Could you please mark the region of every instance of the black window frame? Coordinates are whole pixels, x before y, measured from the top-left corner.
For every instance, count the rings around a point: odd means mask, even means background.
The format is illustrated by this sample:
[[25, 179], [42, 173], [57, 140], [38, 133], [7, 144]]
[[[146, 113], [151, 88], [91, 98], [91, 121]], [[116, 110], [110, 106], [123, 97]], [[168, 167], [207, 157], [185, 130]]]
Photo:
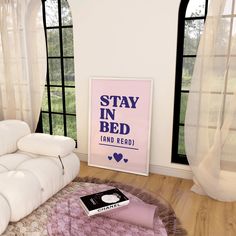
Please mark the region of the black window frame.
[[178, 153], [179, 143], [179, 131], [180, 127], [184, 127], [184, 123], [180, 123], [181, 100], [181, 94], [190, 92], [187, 90], [182, 90], [183, 63], [184, 58], [196, 58], [196, 54], [184, 55], [184, 50], [185, 28], [185, 24], [186, 20], [204, 20], [205, 23], [208, 7], [209, 0], [205, 0], [205, 12], [203, 16], [186, 17], [186, 13], [188, 5], [191, 0], [181, 0], [179, 8], [178, 21], [178, 25], [177, 48], [176, 62], [175, 83], [174, 106], [173, 122], [172, 145], [172, 150], [171, 161], [172, 163], [189, 165], [186, 155]]
[[[67, 28], [73, 29], [73, 24], [67, 25], [63, 25], [62, 22], [62, 17], [61, 0], [57, 0], [58, 6], [58, 25], [56, 26], [47, 26], [46, 19], [46, 11], [45, 2], [48, 0], [41, 0], [42, 2], [43, 23], [44, 23], [45, 36], [47, 52], [47, 69], [46, 82], [45, 87], [47, 91], [47, 96], [48, 100], [47, 105], [48, 105], [48, 109], [47, 111], [41, 110], [40, 117], [37, 129], [38, 130], [35, 131], [44, 133], [43, 118], [43, 114], [48, 114], [49, 124], [49, 133], [53, 135], [53, 123], [52, 116], [55, 115], [61, 115], [63, 118], [64, 136], [68, 136], [67, 127], [67, 116], [72, 116], [76, 117], [76, 112], [74, 113], [68, 113], [66, 110], [66, 91], [65, 93], [66, 88], [71, 88], [75, 89], [75, 84], [73, 85], [66, 85], [65, 82], [64, 59], [73, 59], [73, 64], [74, 62], [74, 53], [73, 56], [65, 56], [63, 52], [63, 29], [69, 29]], [[48, 43], [47, 30], [57, 29], [59, 33], [59, 45], [60, 55], [58, 56], [49, 56], [48, 53]], [[61, 84], [59, 85], [54, 85], [50, 83], [49, 72], [49, 60], [51, 59], [58, 59], [60, 62], [60, 68]], [[53, 88], [61, 88], [62, 94], [62, 112], [58, 112], [52, 111], [51, 95], [50, 90]]]

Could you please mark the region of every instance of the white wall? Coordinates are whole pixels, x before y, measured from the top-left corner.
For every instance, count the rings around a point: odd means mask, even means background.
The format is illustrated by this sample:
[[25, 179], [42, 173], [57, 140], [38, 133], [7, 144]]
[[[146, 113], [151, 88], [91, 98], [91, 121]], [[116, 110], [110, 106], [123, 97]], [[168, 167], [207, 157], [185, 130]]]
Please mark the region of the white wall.
[[151, 142], [151, 171], [155, 172], [183, 177], [190, 177], [189, 167], [171, 163], [173, 112], [177, 38], [178, 11], [180, 0], [168, 0], [164, 1], [156, 0], [68, 0], [72, 11], [74, 31], [75, 71], [77, 91], [77, 104], [78, 152], [86, 155], [88, 151], [88, 106], [89, 78], [93, 76], [153, 78], [154, 82], [153, 110]]

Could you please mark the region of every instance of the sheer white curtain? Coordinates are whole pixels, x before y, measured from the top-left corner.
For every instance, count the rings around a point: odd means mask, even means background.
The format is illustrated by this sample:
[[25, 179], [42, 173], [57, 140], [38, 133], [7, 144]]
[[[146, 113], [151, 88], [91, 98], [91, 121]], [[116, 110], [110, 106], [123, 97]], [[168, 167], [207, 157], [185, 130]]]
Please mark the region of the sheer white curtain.
[[40, 0], [1, 0], [0, 3], [0, 120], [7, 119], [18, 119], [26, 121], [30, 125], [32, 132], [36, 129], [41, 107], [42, 98], [46, 76], [46, 51], [45, 40], [42, 17], [41, 2]]
[[207, 19], [198, 50], [187, 107], [185, 123], [185, 139], [186, 153], [191, 167], [193, 171], [195, 184], [192, 190], [198, 193], [207, 195], [218, 200], [227, 201], [236, 201], [236, 99], [236, 16], [236, 7], [235, 0], [212, 0], [210, 5]]

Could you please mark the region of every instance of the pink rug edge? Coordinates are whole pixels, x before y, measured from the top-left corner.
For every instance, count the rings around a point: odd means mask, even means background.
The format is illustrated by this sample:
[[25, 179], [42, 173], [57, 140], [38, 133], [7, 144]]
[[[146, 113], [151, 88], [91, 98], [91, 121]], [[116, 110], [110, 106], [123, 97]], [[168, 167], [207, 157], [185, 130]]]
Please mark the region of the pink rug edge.
[[98, 178], [88, 177], [78, 177], [73, 180], [73, 182], [85, 182], [101, 184], [105, 184], [119, 188], [130, 193], [134, 195], [146, 203], [156, 205], [157, 207], [155, 214], [158, 214], [159, 217], [162, 221], [164, 225], [167, 232], [168, 236], [183, 236], [187, 235], [187, 231], [183, 228], [180, 221], [177, 217], [173, 209], [169, 203], [162, 197], [159, 195], [157, 195], [129, 185], [114, 181], [108, 179], [102, 180]]

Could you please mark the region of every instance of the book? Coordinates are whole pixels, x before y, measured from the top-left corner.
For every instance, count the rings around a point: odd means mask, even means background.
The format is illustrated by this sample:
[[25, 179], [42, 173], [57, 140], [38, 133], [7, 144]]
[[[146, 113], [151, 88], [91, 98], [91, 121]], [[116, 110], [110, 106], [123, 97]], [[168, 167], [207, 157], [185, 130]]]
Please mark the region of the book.
[[80, 203], [82, 207], [88, 216], [90, 216], [101, 213], [109, 211], [126, 205], [130, 202], [129, 201], [128, 197], [123, 194], [118, 188], [113, 188], [108, 190], [80, 197]]

